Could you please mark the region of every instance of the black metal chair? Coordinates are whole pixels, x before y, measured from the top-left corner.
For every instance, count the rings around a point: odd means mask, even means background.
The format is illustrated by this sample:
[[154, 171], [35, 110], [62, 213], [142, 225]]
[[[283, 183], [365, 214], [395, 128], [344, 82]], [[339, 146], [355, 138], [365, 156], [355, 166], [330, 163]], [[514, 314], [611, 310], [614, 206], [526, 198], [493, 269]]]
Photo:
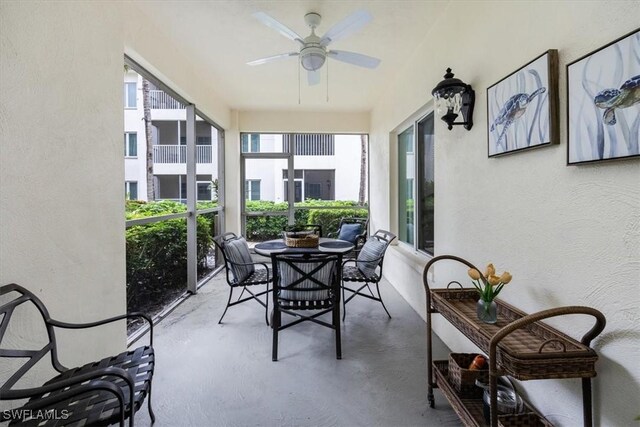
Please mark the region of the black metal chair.
[[343, 226], [357, 224], [360, 226], [358, 234], [352, 239], [347, 238], [347, 240], [354, 244], [354, 250], [349, 253], [347, 257], [356, 257], [367, 239], [369, 220], [368, 218], [351, 218], [343, 217], [340, 221], [337, 232], [329, 233], [327, 237], [333, 238], [339, 238], [344, 236], [343, 230]]
[[[30, 426], [87, 426], [117, 424], [123, 427], [128, 417], [130, 426], [134, 426], [134, 414], [140, 409], [146, 397], [151, 421], [156, 422], [151, 405], [151, 385], [155, 361], [153, 346], [153, 326], [149, 317], [141, 313], [131, 313], [85, 324], [72, 324], [52, 319], [42, 301], [26, 289], [16, 284], [10, 284], [0, 287], [0, 294], [3, 298], [0, 307], [0, 359], [19, 358], [28, 359], [22, 366], [18, 367], [0, 387], [0, 400], [16, 400], [29, 399], [21, 408], [10, 411], [0, 411], [0, 421], [10, 421], [9, 425]], [[132, 317], [141, 317], [149, 323], [149, 345], [145, 346], [75, 368], [68, 369], [59, 362], [55, 328], [74, 329], [89, 328]], [[18, 349], [4, 340], [12, 316], [25, 303], [32, 303], [42, 316], [46, 329], [47, 343], [40, 349]], [[14, 388], [17, 382], [49, 352], [53, 368], [60, 373], [40, 387], [26, 388]], [[15, 293], [15, 299], [6, 296]]]
[[292, 226], [286, 225], [288, 226], [283, 227], [283, 231], [288, 232], [300, 232], [307, 231], [317, 235], [320, 237], [323, 237], [323, 230], [321, 225], [317, 224], [297, 224]]
[[[273, 296], [274, 311], [272, 324], [273, 332], [272, 361], [278, 361], [278, 335], [280, 331], [305, 321], [310, 321], [334, 330], [336, 342], [336, 358], [341, 360], [340, 312], [340, 255], [316, 254], [311, 254], [307, 252], [288, 252], [271, 254], [274, 275]], [[298, 319], [282, 325], [282, 312]], [[317, 318], [329, 312], [332, 312], [332, 323], [328, 323]], [[306, 311], [315, 311], [310, 315], [302, 315]]]
[[[379, 230], [371, 236], [363, 246], [356, 259], [348, 259], [342, 263], [343, 320], [346, 315], [346, 304], [358, 295], [381, 303], [389, 318], [391, 317], [382, 299], [379, 288], [379, 283], [382, 277], [382, 272], [384, 256], [389, 245], [397, 236], [389, 231]], [[357, 289], [353, 289], [346, 286], [344, 282], [353, 282], [361, 284]], [[373, 293], [370, 284], [376, 284], [377, 295]], [[345, 290], [352, 293], [349, 298], [345, 298]], [[370, 294], [362, 293], [366, 287]], [[348, 266], [349, 262], [355, 264], [354, 266]]]
[[[238, 236], [234, 233], [229, 232], [219, 236], [214, 237], [214, 242], [222, 254], [225, 263], [226, 277], [227, 282], [230, 288], [228, 301], [223, 313], [218, 322], [220, 324], [229, 307], [251, 300], [255, 300], [260, 304], [265, 307], [265, 320], [268, 326], [268, 313], [269, 285], [272, 280], [267, 264], [262, 262], [254, 262], [251, 257], [248, 246], [244, 238]], [[243, 288], [237, 300], [232, 302], [233, 292], [234, 288]], [[251, 286], [266, 285], [266, 289], [255, 293], [250, 288]], [[245, 291], [251, 296], [241, 299]], [[259, 297], [265, 295], [265, 301], [262, 301]], [[256, 269], [255, 266], [262, 266], [262, 269]]]

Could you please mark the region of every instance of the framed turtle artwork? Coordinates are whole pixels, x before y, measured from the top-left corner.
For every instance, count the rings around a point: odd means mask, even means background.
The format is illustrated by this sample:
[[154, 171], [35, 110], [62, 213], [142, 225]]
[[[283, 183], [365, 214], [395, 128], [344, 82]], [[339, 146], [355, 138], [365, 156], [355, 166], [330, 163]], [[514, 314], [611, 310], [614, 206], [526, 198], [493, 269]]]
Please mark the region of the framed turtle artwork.
[[567, 164], [571, 165], [618, 159], [626, 159], [640, 156], [640, 28], [572, 62], [567, 65], [567, 97], [568, 147]]
[[487, 93], [487, 110], [488, 156], [492, 157], [538, 147], [559, 143], [558, 102], [558, 59], [557, 50], [549, 50], [488, 88]]

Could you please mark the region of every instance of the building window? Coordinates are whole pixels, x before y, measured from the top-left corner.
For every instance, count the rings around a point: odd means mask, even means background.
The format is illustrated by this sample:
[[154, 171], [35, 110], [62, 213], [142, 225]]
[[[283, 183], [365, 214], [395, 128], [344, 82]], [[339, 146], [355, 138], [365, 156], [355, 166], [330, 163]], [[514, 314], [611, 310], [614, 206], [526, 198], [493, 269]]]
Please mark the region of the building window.
[[138, 183], [135, 181], [126, 181], [125, 184], [125, 192], [126, 200], [138, 200]]
[[[308, 199], [321, 200], [335, 200], [335, 169], [317, 170], [304, 170], [296, 169], [294, 172], [294, 202], [301, 202]], [[289, 184], [288, 175], [288, 170], [282, 169], [283, 183], [283, 189], [284, 201], [289, 201], [288, 192]]]
[[261, 187], [260, 189], [261, 180], [245, 180], [245, 196], [247, 200], [260, 200], [260, 193]]
[[242, 153], [260, 153], [260, 134], [242, 134], [241, 138], [242, 148]]
[[211, 195], [211, 182], [197, 182], [197, 200], [202, 201], [210, 201], [212, 200]]
[[398, 236], [399, 240], [412, 245], [414, 244], [414, 207], [413, 188], [408, 187], [414, 183], [415, 172], [413, 148], [414, 130], [413, 125], [398, 135], [398, 222]]
[[126, 82], [124, 85], [124, 104], [125, 108], [130, 108], [134, 109], [137, 108], [137, 83], [133, 82]]
[[398, 135], [398, 222], [399, 240], [415, 247], [430, 254], [434, 254], [434, 150], [433, 129], [434, 125], [433, 112], [413, 124]]
[[124, 132], [124, 151], [125, 157], [137, 157], [137, 132]]

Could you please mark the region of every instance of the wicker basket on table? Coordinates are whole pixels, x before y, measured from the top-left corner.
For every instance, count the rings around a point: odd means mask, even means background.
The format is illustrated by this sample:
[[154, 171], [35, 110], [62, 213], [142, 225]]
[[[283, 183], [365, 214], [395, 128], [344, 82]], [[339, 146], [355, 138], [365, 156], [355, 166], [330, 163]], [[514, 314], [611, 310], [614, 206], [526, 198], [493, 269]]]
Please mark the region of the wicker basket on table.
[[319, 235], [307, 232], [284, 232], [284, 241], [286, 246], [294, 248], [314, 248], [318, 246], [319, 242]]
[[449, 353], [449, 366], [448, 373], [449, 381], [461, 398], [482, 398], [483, 389], [475, 385], [475, 381], [479, 380], [484, 383], [488, 383], [489, 374], [488, 369], [480, 369], [472, 370], [468, 368], [471, 363], [477, 355], [472, 353]]

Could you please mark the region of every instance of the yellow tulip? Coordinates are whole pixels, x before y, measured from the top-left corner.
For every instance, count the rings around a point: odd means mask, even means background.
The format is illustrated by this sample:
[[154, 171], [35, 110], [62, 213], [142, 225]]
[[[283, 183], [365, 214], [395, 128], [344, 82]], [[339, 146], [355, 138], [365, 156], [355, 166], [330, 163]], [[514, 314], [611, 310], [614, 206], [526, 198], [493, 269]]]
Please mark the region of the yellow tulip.
[[500, 277], [499, 277], [495, 275], [491, 275], [488, 277], [488, 281], [491, 286], [495, 286], [499, 284], [500, 282]]
[[485, 277], [489, 278], [488, 277], [495, 274], [495, 268], [492, 263], [488, 264], [485, 273]]
[[479, 271], [475, 269], [469, 269], [468, 272], [469, 277], [474, 280], [479, 280], [481, 276]]
[[505, 271], [500, 277], [500, 282], [507, 284], [511, 281], [512, 277], [512, 276], [509, 272]]

